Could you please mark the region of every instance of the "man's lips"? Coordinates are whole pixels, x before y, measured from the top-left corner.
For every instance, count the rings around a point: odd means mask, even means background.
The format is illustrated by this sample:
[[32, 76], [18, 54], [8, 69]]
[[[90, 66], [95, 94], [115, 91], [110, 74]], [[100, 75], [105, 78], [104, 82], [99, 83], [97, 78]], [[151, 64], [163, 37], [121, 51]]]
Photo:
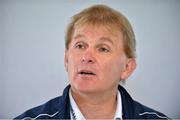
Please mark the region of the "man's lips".
[[96, 75], [95, 72], [94, 72], [90, 70], [80, 70], [78, 73], [78, 74], [83, 75]]

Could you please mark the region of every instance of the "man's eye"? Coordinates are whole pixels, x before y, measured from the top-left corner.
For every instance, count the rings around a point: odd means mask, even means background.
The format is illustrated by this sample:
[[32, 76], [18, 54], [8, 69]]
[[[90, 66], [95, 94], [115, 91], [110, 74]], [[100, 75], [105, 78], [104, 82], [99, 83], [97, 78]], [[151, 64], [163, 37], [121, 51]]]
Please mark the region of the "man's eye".
[[77, 44], [75, 47], [75, 48], [84, 49], [86, 47], [82, 44]]
[[108, 52], [110, 51], [106, 48], [103, 47], [98, 49], [100, 50], [98, 51], [103, 52]]

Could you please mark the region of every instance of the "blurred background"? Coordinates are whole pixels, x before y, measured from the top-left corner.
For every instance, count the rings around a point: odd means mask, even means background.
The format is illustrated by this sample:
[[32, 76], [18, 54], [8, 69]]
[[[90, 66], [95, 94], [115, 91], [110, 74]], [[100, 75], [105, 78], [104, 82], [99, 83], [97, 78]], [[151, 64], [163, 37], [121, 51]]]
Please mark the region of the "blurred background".
[[69, 82], [64, 67], [64, 38], [67, 25], [69, 23], [71, 16], [85, 8], [95, 4], [105, 4], [123, 13], [130, 21], [135, 31], [137, 43], [137, 69], [124, 85], [134, 99], [167, 115], [172, 118], [180, 118], [180, 96], [179, 92], [180, 78], [180, 52], [180, 0], [88, 0], [7, 0], [0, 0], [0, 119], [10, 119], [15, 117], [28, 109], [44, 103], [53, 98], [62, 94], [64, 88]]

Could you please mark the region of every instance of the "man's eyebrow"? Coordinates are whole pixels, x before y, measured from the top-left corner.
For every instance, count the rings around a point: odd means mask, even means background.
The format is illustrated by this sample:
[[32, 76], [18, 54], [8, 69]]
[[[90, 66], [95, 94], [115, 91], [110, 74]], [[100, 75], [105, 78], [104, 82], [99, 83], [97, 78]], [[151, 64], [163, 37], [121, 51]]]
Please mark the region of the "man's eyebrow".
[[112, 43], [110, 44], [114, 45], [113, 41], [109, 38], [107, 37], [102, 37], [101, 36], [100, 41]]

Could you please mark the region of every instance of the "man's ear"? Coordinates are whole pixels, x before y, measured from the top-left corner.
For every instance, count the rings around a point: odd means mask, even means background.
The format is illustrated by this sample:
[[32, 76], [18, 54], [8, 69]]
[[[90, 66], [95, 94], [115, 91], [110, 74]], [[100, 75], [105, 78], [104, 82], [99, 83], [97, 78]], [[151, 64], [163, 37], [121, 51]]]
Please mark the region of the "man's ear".
[[68, 53], [66, 49], [65, 51], [64, 60], [64, 65], [67, 72], [68, 70]]
[[124, 67], [124, 70], [121, 74], [120, 79], [122, 80], [126, 80], [133, 72], [136, 68], [136, 59], [134, 58], [129, 58], [127, 61], [127, 62]]

